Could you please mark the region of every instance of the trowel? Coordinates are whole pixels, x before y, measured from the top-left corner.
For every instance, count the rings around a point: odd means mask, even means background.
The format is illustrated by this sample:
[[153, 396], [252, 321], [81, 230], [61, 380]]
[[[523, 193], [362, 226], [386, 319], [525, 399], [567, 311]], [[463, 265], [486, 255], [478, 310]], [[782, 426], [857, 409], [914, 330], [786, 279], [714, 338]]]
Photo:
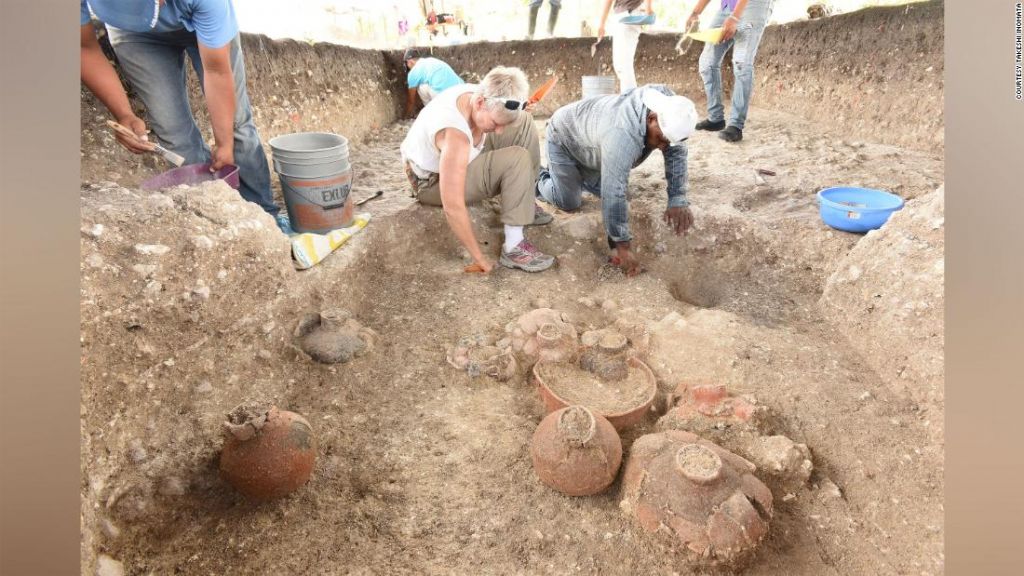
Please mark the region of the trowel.
[[604, 37], [602, 36], [597, 39], [592, 45], [590, 51], [592, 59], [596, 54], [596, 53], [598, 46], [603, 39]]
[[157, 143], [142, 139], [132, 131], [115, 121], [108, 120], [107, 123], [114, 131], [126, 136], [132, 138], [145, 144], [151, 146], [151, 151], [156, 153], [175, 166], [180, 167], [184, 164], [185, 158], [182, 156], [168, 150]]
[[368, 197], [355, 202], [355, 206], [360, 206], [368, 202], [380, 197], [384, 194], [384, 190], [379, 190], [372, 195]]

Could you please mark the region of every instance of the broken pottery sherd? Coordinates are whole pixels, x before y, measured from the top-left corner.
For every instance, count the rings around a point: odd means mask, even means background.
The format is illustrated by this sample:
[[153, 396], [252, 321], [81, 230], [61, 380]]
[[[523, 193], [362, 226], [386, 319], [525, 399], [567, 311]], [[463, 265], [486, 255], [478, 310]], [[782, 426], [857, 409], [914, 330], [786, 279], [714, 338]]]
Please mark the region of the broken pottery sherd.
[[581, 496], [597, 494], [604, 491], [614, 482], [622, 460], [622, 447], [620, 438], [612, 425], [604, 418], [581, 406], [571, 406], [549, 414], [541, 421], [532, 438], [531, 453], [534, 469], [541, 481], [551, 488], [570, 496]]
[[249, 499], [263, 501], [279, 498], [295, 491], [308, 481], [313, 471], [317, 449], [317, 443], [309, 422], [299, 414], [272, 407], [268, 410], [263, 411], [240, 405], [228, 415], [228, 420], [224, 426], [224, 444], [220, 457], [220, 471], [223, 478], [237, 490]]
[[319, 313], [308, 314], [300, 320], [294, 332], [294, 336], [301, 350], [318, 362], [329, 364], [347, 362], [372, 350], [378, 336], [373, 330], [363, 326], [344, 310], [326, 310]]
[[642, 436], [634, 442], [623, 475], [623, 499], [620, 506], [646, 532], [667, 535], [689, 561], [714, 565], [739, 565], [758, 546], [767, 533], [773, 510], [773, 499], [770, 490], [754, 476], [755, 466], [746, 460], [691, 433], [674, 430]]
[[669, 410], [659, 421], [659, 427], [663, 429], [679, 429], [701, 434], [709, 433], [735, 426], [752, 428], [755, 423], [753, 419], [759, 413], [759, 409], [753, 402], [731, 394], [724, 385], [693, 385], [684, 382], [680, 384], [669, 398]]
[[514, 356], [508, 348], [503, 349], [498, 346], [491, 344], [491, 339], [483, 335], [478, 335], [461, 338], [456, 345], [447, 352], [446, 361], [452, 366], [459, 370], [465, 370], [474, 378], [482, 374], [487, 375], [499, 381], [506, 381], [510, 379], [516, 374], [518, 365]]

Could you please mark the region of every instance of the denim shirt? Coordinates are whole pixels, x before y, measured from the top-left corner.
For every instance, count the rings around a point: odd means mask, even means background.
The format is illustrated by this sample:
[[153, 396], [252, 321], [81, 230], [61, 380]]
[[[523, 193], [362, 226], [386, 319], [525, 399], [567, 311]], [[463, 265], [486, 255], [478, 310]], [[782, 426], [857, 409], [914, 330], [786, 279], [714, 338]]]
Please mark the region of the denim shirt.
[[[616, 242], [631, 241], [628, 216], [627, 189], [630, 169], [639, 166], [654, 149], [645, 149], [647, 108], [642, 101], [642, 91], [649, 87], [668, 95], [675, 94], [664, 85], [644, 85], [621, 94], [588, 98], [563, 107], [556, 111], [549, 121], [552, 139], [571, 155], [577, 164], [584, 182], [599, 182], [604, 224], [609, 237]], [[685, 142], [679, 146], [669, 146], [663, 151], [669, 208], [689, 206], [687, 198], [687, 148]]]

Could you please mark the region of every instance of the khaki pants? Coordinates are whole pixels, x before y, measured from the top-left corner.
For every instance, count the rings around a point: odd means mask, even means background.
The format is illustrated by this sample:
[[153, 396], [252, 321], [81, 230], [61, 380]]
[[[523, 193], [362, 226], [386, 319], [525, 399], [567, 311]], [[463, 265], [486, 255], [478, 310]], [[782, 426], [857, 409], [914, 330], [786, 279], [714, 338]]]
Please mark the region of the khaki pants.
[[[517, 121], [505, 127], [502, 134], [487, 134], [483, 152], [467, 166], [465, 190], [466, 205], [472, 205], [499, 194], [501, 205], [501, 220], [503, 224], [518, 226], [532, 224], [535, 214], [535, 184], [540, 163], [539, 140], [531, 114], [521, 112]], [[416, 198], [420, 203], [441, 207], [441, 200], [438, 174], [426, 179], [417, 178], [407, 169]]]

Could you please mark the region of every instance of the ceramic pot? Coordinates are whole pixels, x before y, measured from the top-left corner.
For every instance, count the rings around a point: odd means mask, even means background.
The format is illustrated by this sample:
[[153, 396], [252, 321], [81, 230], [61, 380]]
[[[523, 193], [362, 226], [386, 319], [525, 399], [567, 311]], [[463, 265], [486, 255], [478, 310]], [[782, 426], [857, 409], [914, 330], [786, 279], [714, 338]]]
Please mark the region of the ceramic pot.
[[293, 335], [299, 347], [314, 360], [324, 363], [342, 363], [347, 362], [372, 350], [377, 340], [377, 335], [373, 330], [363, 326], [346, 310], [334, 309], [306, 315], [300, 320]]
[[569, 496], [581, 496], [597, 494], [604, 491], [614, 482], [622, 460], [622, 447], [620, 438], [612, 425], [604, 418], [581, 406], [571, 406], [552, 413], [544, 418], [534, 433], [531, 445], [531, 455], [535, 471], [544, 484]]
[[729, 451], [688, 432], [668, 431], [641, 437], [633, 444], [623, 477], [623, 508], [645, 532], [667, 535], [692, 562], [712, 564], [737, 565], [749, 556], [765, 537], [773, 511], [772, 491], [753, 475], [754, 465]]
[[314, 467], [317, 449], [317, 442], [309, 422], [299, 414], [272, 407], [262, 414], [252, 415], [252, 411], [238, 409], [229, 416], [229, 420], [225, 425], [225, 439], [220, 458], [220, 471], [223, 478], [247, 498], [258, 501], [271, 500], [290, 494], [305, 484], [310, 478]]

